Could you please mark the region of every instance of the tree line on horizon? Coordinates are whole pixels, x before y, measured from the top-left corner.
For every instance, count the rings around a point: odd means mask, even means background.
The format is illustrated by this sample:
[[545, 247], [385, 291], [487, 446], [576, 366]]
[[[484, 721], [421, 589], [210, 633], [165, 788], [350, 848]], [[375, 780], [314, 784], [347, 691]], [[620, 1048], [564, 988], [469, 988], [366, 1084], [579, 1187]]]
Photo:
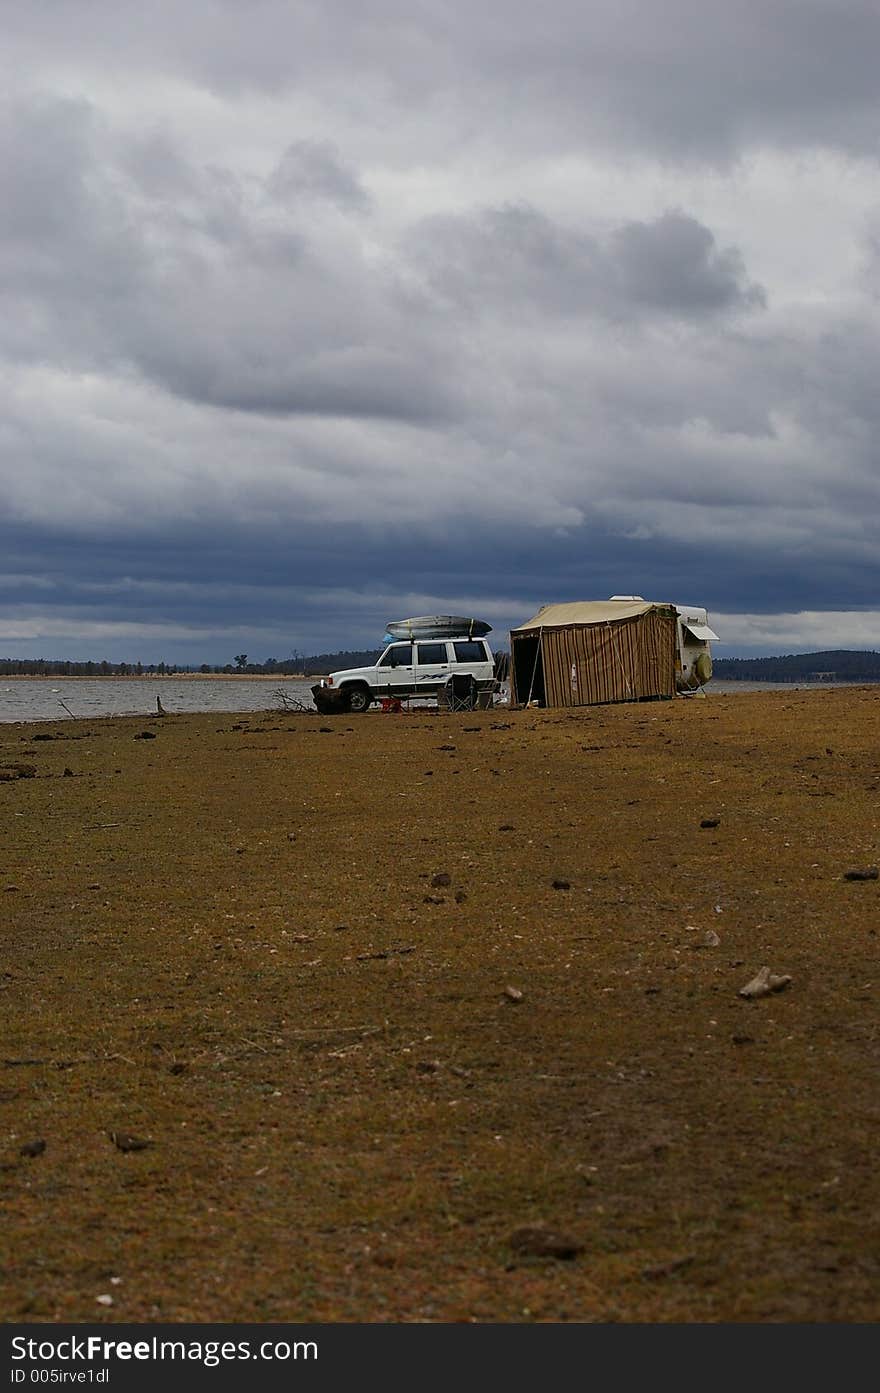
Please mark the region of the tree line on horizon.
[[351, 650], [307, 656], [296, 655], [282, 660], [270, 658], [262, 662], [249, 662], [247, 654], [239, 654], [228, 664], [177, 664], [83, 660], [0, 658], [0, 676], [102, 677], [107, 676], [158, 676], [198, 674], [211, 675], [295, 676], [299, 677], [318, 676], [346, 667], [364, 666], [375, 660], [377, 648], [366, 650]]
[[[377, 648], [366, 650], [345, 650], [308, 656], [295, 655], [281, 660], [270, 658], [262, 662], [249, 662], [247, 654], [239, 654], [228, 664], [179, 664], [80, 660], [0, 658], [0, 676], [102, 677], [107, 676], [172, 676], [176, 674], [277, 676], [307, 678], [342, 669], [369, 665], [375, 660]], [[822, 674], [825, 680], [880, 681], [880, 652], [855, 650], [827, 650], [822, 652], [758, 658], [713, 657], [713, 674], [718, 680], [781, 681], [804, 681]]]
[[732, 681], [737, 680], [791, 682], [815, 679], [820, 676], [825, 680], [851, 681], [855, 680], [880, 681], [880, 653], [873, 651], [849, 650], [827, 650], [820, 652], [757, 658], [713, 658], [713, 676], [719, 680]]

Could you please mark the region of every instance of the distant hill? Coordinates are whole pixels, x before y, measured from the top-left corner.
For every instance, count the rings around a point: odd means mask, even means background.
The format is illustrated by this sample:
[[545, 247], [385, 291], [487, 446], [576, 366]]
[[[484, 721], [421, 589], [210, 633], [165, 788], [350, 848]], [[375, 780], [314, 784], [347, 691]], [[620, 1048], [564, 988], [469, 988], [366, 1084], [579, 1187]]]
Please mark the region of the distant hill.
[[738, 680], [788, 682], [815, 680], [880, 682], [880, 653], [875, 651], [829, 650], [820, 652], [761, 658], [726, 658], [713, 656], [713, 676], [719, 680], [732, 681]]

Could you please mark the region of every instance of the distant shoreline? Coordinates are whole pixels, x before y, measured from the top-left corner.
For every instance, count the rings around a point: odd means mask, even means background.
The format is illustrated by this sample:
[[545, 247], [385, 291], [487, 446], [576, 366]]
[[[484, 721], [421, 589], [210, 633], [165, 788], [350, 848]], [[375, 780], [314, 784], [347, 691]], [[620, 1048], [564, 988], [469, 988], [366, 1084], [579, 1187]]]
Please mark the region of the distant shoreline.
[[116, 682], [139, 681], [217, 681], [298, 682], [318, 681], [324, 674], [293, 675], [287, 674], [207, 673], [176, 673], [108, 674], [0, 674], [0, 682], [26, 681], [31, 682], [47, 682], [112, 681]]

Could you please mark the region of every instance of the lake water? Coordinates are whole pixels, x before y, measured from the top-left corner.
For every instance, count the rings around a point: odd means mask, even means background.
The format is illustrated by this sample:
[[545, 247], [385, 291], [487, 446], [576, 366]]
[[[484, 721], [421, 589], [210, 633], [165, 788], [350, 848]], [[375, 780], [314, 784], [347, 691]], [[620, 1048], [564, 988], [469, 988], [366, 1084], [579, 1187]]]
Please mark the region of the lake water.
[[[317, 679], [228, 680], [124, 679], [49, 679], [37, 680], [0, 678], [0, 723], [130, 715], [156, 715], [158, 696], [168, 714], [193, 712], [244, 713], [284, 709], [283, 693], [291, 704], [297, 701], [314, 710], [311, 687]], [[807, 689], [861, 684], [729, 682], [712, 681], [706, 695], [762, 691]]]
[[282, 691], [290, 702], [299, 701], [314, 710], [311, 687], [317, 679], [224, 680], [124, 679], [72, 679], [12, 680], [0, 678], [0, 723], [130, 715], [156, 715], [158, 696], [168, 714], [194, 712], [251, 712], [283, 709]]

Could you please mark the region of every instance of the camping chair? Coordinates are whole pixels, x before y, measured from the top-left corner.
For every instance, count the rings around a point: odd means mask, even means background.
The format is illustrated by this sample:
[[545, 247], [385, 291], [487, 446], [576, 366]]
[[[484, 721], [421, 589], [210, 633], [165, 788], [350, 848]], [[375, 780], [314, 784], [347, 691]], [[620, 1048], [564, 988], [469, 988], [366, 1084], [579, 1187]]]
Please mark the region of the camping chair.
[[454, 673], [446, 682], [444, 691], [445, 699], [443, 703], [450, 712], [460, 711], [473, 711], [477, 705], [478, 697], [478, 687], [475, 679], [471, 673]]

